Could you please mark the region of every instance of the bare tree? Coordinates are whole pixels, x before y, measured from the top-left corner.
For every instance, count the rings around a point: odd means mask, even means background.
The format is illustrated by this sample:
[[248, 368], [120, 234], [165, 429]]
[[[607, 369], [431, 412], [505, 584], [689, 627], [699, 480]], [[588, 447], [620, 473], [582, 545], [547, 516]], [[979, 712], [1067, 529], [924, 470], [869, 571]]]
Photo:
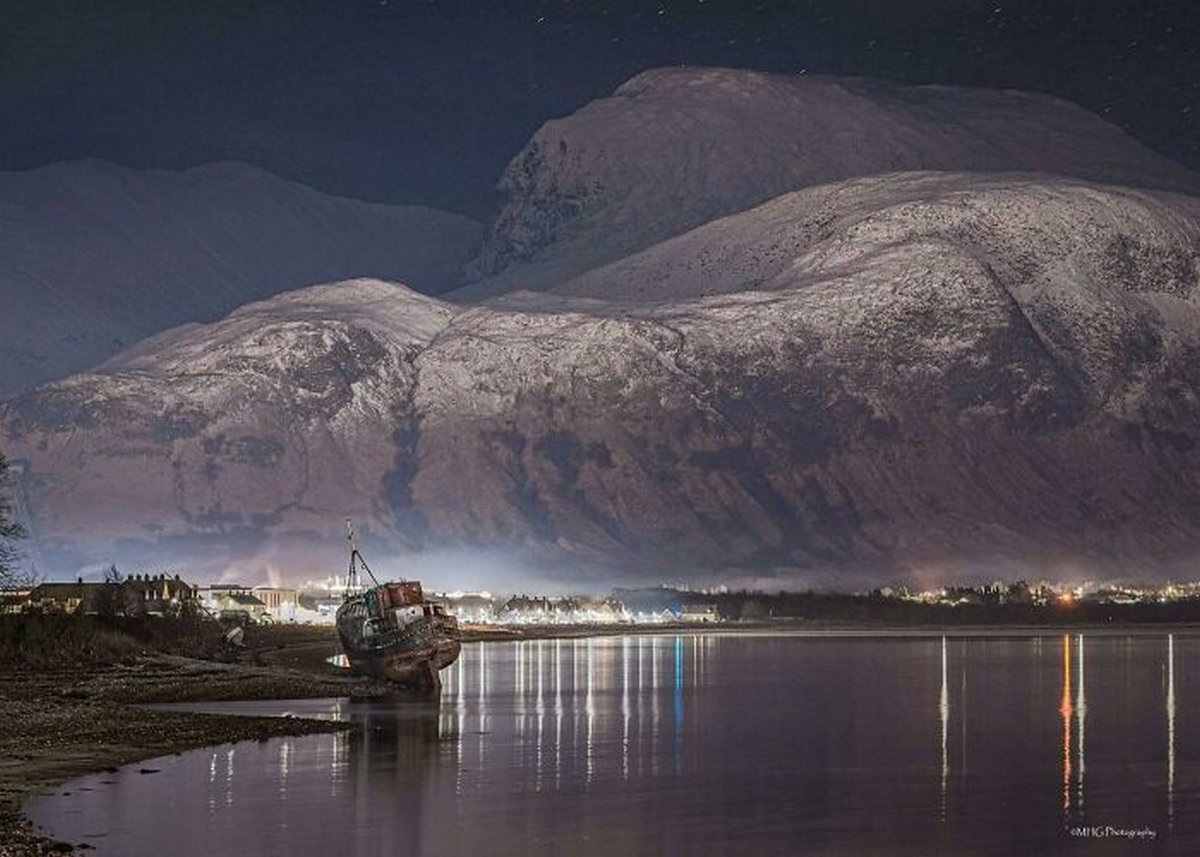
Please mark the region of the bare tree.
[[22, 526], [12, 518], [12, 508], [7, 493], [9, 477], [9, 465], [4, 455], [0, 452], [0, 587], [8, 587], [17, 586], [29, 582], [29, 573], [18, 565], [21, 555], [16, 543], [26, 535]]
[[92, 607], [96, 615], [105, 618], [111, 618], [124, 613], [123, 586], [125, 579], [114, 563], [104, 572], [103, 584], [96, 592]]

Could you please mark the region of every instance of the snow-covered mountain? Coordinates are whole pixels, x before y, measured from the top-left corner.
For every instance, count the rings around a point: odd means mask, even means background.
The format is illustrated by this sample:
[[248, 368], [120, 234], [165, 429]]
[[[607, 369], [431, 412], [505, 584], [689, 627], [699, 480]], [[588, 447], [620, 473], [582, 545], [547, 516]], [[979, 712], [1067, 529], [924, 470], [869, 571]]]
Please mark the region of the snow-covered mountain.
[[401, 279], [422, 290], [440, 291], [454, 284], [459, 266], [481, 236], [481, 227], [467, 218], [426, 208], [377, 205], [329, 196], [241, 163], [214, 164], [181, 172], [131, 170], [95, 160], [56, 164], [31, 171], [0, 173], [0, 394], [1, 398], [41, 382], [88, 368], [141, 338], [185, 322], [215, 320], [239, 305], [289, 289], [356, 276]]
[[1200, 178], [1144, 147], [1115, 126], [1069, 102], [1038, 94], [931, 86], [904, 86], [863, 79], [772, 75], [742, 70], [670, 67], [638, 74], [609, 97], [590, 103], [572, 115], [546, 123], [507, 167], [499, 186], [508, 199], [466, 272], [476, 283], [455, 292], [455, 299], [471, 300], [515, 289], [544, 288], [718, 218], [739, 212], [789, 191], [858, 176], [917, 170], [982, 171], [1036, 171], [1133, 186], [1196, 192]]
[[[27, 464], [24, 486], [44, 554], [64, 563], [117, 556], [229, 559], [330, 544], [336, 556], [342, 517], [353, 516], [378, 538], [402, 547], [503, 549], [552, 560], [667, 571], [674, 577], [714, 568], [787, 576], [908, 574], [916, 579], [1071, 571], [1136, 574], [1193, 563], [1200, 533], [1200, 199], [1043, 176], [909, 173], [865, 178], [792, 193], [689, 233], [548, 294], [516, 295], [474, 308], [457, 307], [394, 285], [364, 280], [289, 293], [237, 311], [218, 323], [168, 332], [97, 369], [33, 391], [0, 408], [0, 448]], [[293, 555], [295, 574], [315, 572]]]

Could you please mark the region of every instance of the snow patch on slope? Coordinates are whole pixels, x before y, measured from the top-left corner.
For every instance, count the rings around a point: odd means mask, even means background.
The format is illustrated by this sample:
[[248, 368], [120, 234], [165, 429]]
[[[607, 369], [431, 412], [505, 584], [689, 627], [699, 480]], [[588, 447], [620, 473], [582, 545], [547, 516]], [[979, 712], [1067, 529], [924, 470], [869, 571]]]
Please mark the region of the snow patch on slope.
[[242, 163], [214, 164], [180, 172], [128, 169], [96, 160], [55, 164], [30, 171], [0, 173], [0, 301], [7, 308], [0, 329], [0, 397], [95, 364], [140, 339], [185, 322], [215, 320], [242, 303], [303, 286], [361, 275], [404, 281], [427, 292], [450, 288], [462, 261], [479, 238], [482, 227], [466, 218], [425, 208], [386, 206], [329, 196]]
[[[207, 545], [207, 556], [333, 538], [347, 513], [394, 546], [520, 551], [529, 556], [653, 570], [654, 577], [694, 568], [898, 575], [1043, 574], [1061, 561], [1115, 573], [1187, 566], [1200, 547], [1200, 309], [1197, 304], [1200, 200], [1038, 176], [922, 175], [881, 176], [795, 193], [665, 243], [607, 272], [625, 293], [596, 279], [594, 296], [525, 293], [462, 310], [389, 284], [361, 281], [307, 290], [245, 308], [214, 325], [177, 330], [91, 374], [48, 385], [0, 407], [3, 447], [27, 463], [32, 503], [46, 554], [104, 556], [118, 542], [158, 557], [187, 544]], [[709, 247], [720, 252], [718, 270], [696, 274]]]
[[543, 288], [720, 217], [744, 210], [786, 192], [857, 176], [913, 170], [1036, 171], [1130, 185], [1191, 191], [1200, 190], [1199, 178], [1142, 146], [1117, 127], [1069, 102], [1043, 95], [934, 86], [913, 87], [854, 78], [771, 75], [741, 70], [672, 68], [647, 71], [624, 84], [611, 97], [593, 101], [569, 117], [546, 123], [507, 167], [499, 186], [509, 199], [467, 272], [478, 284], [456, 291], [456, 298], [471, 299], [517, 288]]

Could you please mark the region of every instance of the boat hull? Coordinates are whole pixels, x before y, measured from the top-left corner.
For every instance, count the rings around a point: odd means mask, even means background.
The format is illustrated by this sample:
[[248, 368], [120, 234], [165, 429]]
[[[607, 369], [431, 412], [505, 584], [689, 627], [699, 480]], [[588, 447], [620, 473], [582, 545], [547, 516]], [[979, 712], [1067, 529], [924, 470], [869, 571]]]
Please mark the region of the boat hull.
[[454, 620], [447, 617], [421, 618], [401, 628], [374, 635], [368, 642], [359, 636], [355, 638], [339, 629], [342, 646], [352, 670], [372, 677], [406, 685], [437, 685], [437, 672], [453, 664], [462, 650]]

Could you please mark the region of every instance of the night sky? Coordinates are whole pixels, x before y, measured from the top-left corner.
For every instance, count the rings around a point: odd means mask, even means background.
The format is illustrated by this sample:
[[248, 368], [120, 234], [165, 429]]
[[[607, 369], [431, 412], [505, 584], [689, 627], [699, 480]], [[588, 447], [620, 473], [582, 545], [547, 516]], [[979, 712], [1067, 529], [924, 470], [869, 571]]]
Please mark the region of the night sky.
[[683, 2], [405, 2], [401, 0], [290, 0], [267, 4], [244, 0], [103, 0], [3, 0], [0, 9], [0, 169], [22, 169], [65, 158], [93, 156], [137, 167], [184, 167], [221, 159], [245, 160], [324, 190], [372, 200], [433, 205], [483, 216], [496, 202], [492, 188], [505, 163], [544, 120], [570, 112], [645, 68], [664, 65], [724, 65], [790, 73], [866, 75], [902, 81], [1018, 88], [1061, 95], [1094, 110], [1175, 160], [1200, 169], [1200, 3], [1133, 0], [817, 0], [755, 3], [744, 0], [687, 0]]

